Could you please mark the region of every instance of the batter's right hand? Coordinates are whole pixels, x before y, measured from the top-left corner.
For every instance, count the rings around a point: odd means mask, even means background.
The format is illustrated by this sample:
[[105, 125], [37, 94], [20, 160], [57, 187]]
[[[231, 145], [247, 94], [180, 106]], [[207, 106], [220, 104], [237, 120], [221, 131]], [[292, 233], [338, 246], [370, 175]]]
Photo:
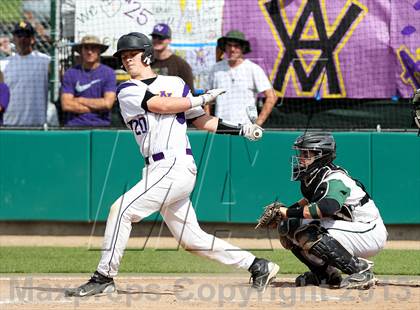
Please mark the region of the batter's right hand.
[[240, 133], [239, 134], [243, 136], [252, 141], [260, 140], [262, 137], [263, 133], [263, 129], [259, 126], [256, 124], [249, 123], [247, 124], [243, 124], [241, 127]]

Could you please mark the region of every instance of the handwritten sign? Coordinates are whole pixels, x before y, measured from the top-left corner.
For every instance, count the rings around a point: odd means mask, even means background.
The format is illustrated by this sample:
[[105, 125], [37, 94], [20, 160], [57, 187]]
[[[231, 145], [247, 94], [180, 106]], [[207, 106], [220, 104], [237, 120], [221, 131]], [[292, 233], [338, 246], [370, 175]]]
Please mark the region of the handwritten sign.
[[104, 55], [111, 55], [115, 52], [118, 39], [121, 35], [134, 31], [146, 33], [150, 33], [155, 22], [154, 14], [150, 10], [150, 4], [146, 2], [130, 0], [96, 0], [92, 1], [76, 0], [75, 23], [75, 41], [80, 41], [82, 37], [89, 34], [98, 36], [103, 44], [111, 45]]
[[79, 42], [83, 36], [88, 34], [98, 36], [103, 43], [110, 46], [104, 55], [111, 55], [115, 52], [118, 38], [124, 34], [135, 31], [149, 35], [156, 23], [167, 23], [172, 29], [172, 47], [177, 54], [184, 55], [186, 59], [191, 65], [196, 78], [197, 87], [200, 87], [200, 81], [204, 79], [204, 72], [209, 70], [215, 61], [215, 42], [222, 34], [222, 16], [224, 0], [210, 1], [188, 0], [98, 0], [76, 0], [75, 23], [75, 41]]
[[[129, 32], [136, 31], [148, 34], [152, 31], [153, 27], [156, 23], [166, 23], [171, 27], [173, 35], [172, 37], [173, 43], [180, 44], [192, 43], [203, 44], [216, 41], [221, 34], [222, 28], [222, 21], [223, 1], [171, 0], [163, 0], [159, 1], [151, 0], [76, 0], [75, 25], [75, 37], [76, 41], [80, 40], [84, 35], [89, 34], [95, 35], [101, 38], [107, 44], [117, 41], [120, 36]], [[107, 52], [108, 56], [114, 52], [116, 46], [112, 46]]]

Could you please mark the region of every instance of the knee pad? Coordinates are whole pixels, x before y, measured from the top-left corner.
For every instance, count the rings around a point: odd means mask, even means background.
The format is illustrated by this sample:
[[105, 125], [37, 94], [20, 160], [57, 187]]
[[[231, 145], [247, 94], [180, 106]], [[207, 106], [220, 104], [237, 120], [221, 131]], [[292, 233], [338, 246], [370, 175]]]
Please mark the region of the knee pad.
[[280, 236], [288, 236], [292, 238], [293, 238], [294, 234], [296, 231], [301, 225], [301, 219], [297, 218], [289, 218], [291, 219], [286, 219], [279, 222], [277, 229]]
[[320, 223], [315, 221], [301, 226], [295, 231], [293, 239], [296, 240], [296, 241], [303, 250], [308, 251], [321, 239], [323, 232], [323, 228], [318, 224]]
[[280, 242], [284, 249], [289, 250], [291, 250], [294, 246], [294, 245], [293, 241], [286, 236], [281, 236], [279, 237], [280, 241]]

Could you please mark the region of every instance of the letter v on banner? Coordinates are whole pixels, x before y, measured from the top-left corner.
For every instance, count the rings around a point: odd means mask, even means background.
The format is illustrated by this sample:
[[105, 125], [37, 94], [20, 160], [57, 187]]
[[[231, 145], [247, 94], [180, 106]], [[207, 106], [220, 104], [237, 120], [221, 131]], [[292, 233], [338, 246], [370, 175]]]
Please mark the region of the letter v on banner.
[[[292, 80], [295, 95], [314, 97], [324, 80], [323, 98], [341, 98], [346, 96], [345, 86], [340, 67], [339, 52], [343, 48], [357, 26], [369, 10], [357, 0], [348, 0], [332, 25], [329, 21], [326, 6], [326, 0], [303, 0], [295, 16], [287, 16], [287, 9], [282, 0], [260, 0], [259, 4], [264, 16], [272, 31], [273, 36], [280, 50], [279, 55], [271, 74], [274, 88], [280, 96], [284, 96], [290, 79]], [[309, 72], [305, 71], [307, 65], [300, 55], [305, 54], [318, 55]], [[308, 27], [314, 27], [317, 38], [307, 37]], [[327, 78], [322, 79], [324, 71]]]

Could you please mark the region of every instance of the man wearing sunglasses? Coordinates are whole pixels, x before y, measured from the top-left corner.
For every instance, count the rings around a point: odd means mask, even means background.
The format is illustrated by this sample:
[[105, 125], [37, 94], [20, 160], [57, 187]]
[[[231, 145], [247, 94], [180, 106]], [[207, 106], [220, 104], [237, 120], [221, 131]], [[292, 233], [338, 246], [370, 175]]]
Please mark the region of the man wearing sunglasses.
[[13, 40], [16, 47], [16, 54], [7, 58], [4, 67], [4, 74], [5, 82], [10, 90], [10, 100], [8, 108], [4, 114], [4, 125], [11, 126], [41, 126], [46, 123], [48, 91], [48, 78], [50, 58], [49, 56], [33, 49], [35, 42], [35, 31], [29, 22], [21, 21], [15, 25], [13, 32]]
[[170, 28], [167, 24], [161, 23], [156, 25], [155, 25], [151, 34], [154, 53], [154, 61], [151, 65], [152, 68], [157, 74], [169, 76], [178, 76], [184, 80], [194, 94], [193, 76], [191, 66], [183, 59], [173, 53], [169, 46], [172, 40], [172, 32]]

